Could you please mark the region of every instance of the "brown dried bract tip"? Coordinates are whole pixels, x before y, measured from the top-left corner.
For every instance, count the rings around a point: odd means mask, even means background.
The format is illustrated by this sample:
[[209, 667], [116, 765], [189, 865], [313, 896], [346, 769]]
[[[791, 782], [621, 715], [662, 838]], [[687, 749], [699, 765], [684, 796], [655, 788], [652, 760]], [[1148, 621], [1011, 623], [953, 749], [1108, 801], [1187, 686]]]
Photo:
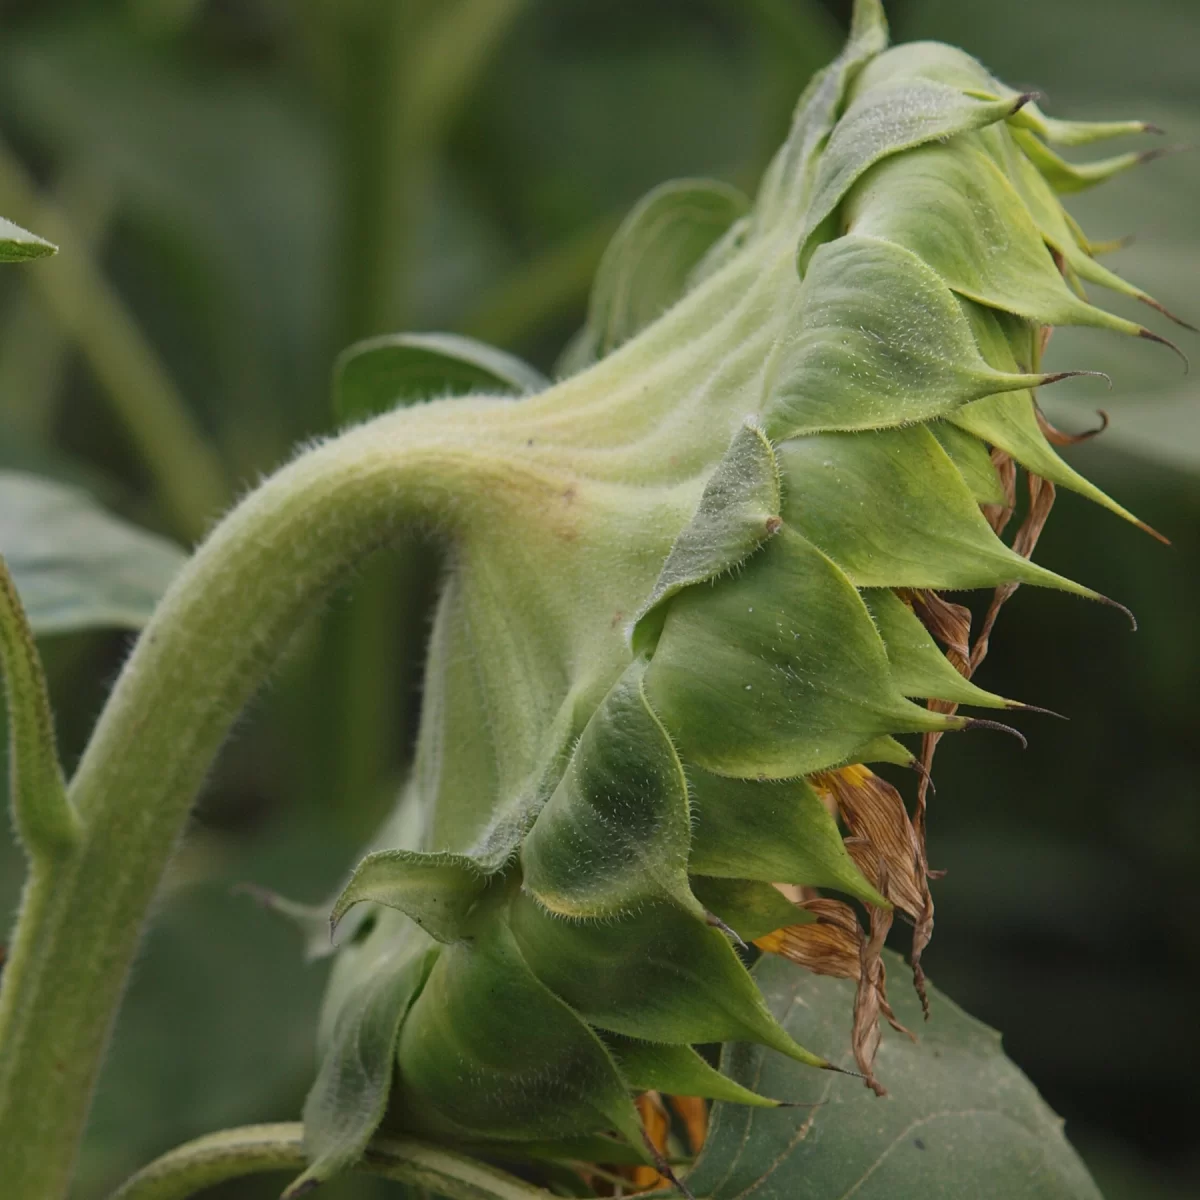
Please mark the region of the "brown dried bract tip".
[[1105, 380], [1111, 392], [1113, 386], [1111, 377], [1106, 373], [1101, 371], [1076, 369], [1050, 373], [1041, 375], [1041, 386], [1047, 386], [1064, 379], [1076, 377], [1099, 377]]
[[1026, 105], [1031, 102], [1038, 101], [1044, 99], [1044, 94], [1038, 91], [1030, 91], [1021, 94], [1016, 99], [1010, 111], [1010, 116], [1015, 114]]
[[773, 536], [782, 528], [783, 522], [782, 518], [778, 516], [769, 516], [765, 523], [765, 530], [768, 536]]
[[1185, 352], [1172, 341], [1145, 328], [1140, 328], [1138, 336], [1165, 346], [1174, 352], [1184, 363], [1185, 374], [1190, 373], [1190, 360]]
[[1097, 593], [1096, 599], [1104, 605], [1115, 608], [1124, 614], [1130, 622], [1131, 632], [1136, 632], [1138, 628], [1138, 624], [1135, 616], [1129, 608], [1110, 598]]
[[1110, 424], [1110, 417], [1106, 410], [1100, 409], [1096, 410], [1101, 422], [1097, 428], [1074, 434], [1068, 433], [1059, 429], [1051, 423], [1039, 406], [1034, 407], [1039, 427], [1044, 435], [1053, 445], [1064, 446], [1076, 445], [1087, 441], [1105, 432]]
[[1009, 734], [1019, 741], [1023, 749], [1027, 749], [1028, 745], [1027, 739], [1016, 729], [999, 722], [976, 718], [961, 718], [965, 723], [963, 727], [967, 729], [976, 728], [991, 729]]

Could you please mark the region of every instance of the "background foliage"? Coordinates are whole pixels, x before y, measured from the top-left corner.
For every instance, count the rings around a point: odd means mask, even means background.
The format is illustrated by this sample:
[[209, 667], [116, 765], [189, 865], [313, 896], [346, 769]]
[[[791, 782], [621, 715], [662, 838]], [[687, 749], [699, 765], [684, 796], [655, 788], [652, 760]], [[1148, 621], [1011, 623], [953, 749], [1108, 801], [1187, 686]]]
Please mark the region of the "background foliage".
[[[187, 544], [297, 442], [333, 428], [328, 382], [335, 352], [352, 338], [399, 329], [447, 329], [492, 340], [547, 369], [582, 316], [588, 280], [614, 223], [645, 189], [669, 176], [706, 173], [750, 187], [781, 134], [804, 80], [837, 49], [848, 4], [818, 0], [589, 0], [567, 5], [544, 0], [10, 0], [0, 6], [0, 212], [62, 244], [59, 258], [5, 271], [0, 279], [0, 463], [85, 485], [126, 518]], [[1194, 1196], [1200, 1173], [1191, 1120], [1200, 1044], [1193, 1008], [1200, 950], [1199, 639], [1193, 587], [1200, 577], [1200, 383], [1151, 347], [1083, 332], [1056, 335], [1052, 363], [1109, 370], [1112, 396], [1075, 380], [1047, 397], [1061, 423], [1084, 428], [1098, 402], [1113, 413], [1109, 433], [1072, 453], [1089, 475], [1175, 541], [1169, 551], [1071, 496], [1063, 496], [1042, 543], [1041, 559], [1134, 607], [1143, 628], [1131, 637], [1113, 612], [1026, 588], [1007, 608], [981, 683], [1070, 715], [1071, 724], [1025, 721], [1033, 743], [1023, 756], [1008, 739], [949, 739], [940, 752], [930, 858], [945, 869], [929, 971], [968, 1011], [1004, 1031], [1006, 1048], [1061, 1114], [1110, 1199]], [[395, 793], [418, 704], [419, 614], [436, 576], [433, 558], [418, 550], [367, 567], [306, 634], [227, 750], [175, 865], [125, 1006], [86, 1146], [78, 1197], [90, 1200], [160, 1149], [226, 1124], [295, 1117], [309, 1080], [322, 968], [302, 964], [298, 937], [230, 888], [247, 879], [308, 901], [328, 892]], [[1013, 85], [1041, 87], [1055, 116], [1142, 116], [1167, 128], [1170, 142], [1200, 144], [1200, 10], [1188, 0], [891, 0], [895, 39], [934, 37], [964, 45]], [[1139, 235], [1114, 264], [1186, 317], [1200, 318], [1199, 158], [1185, 153], [1124, 177], [1074, 205], [1095, 236]], [[61, 634], [43, 641], [67, 759], [76, 756], [129, 644], [126, 634]], [[20, 881], [19, 858], [0, 841], [0, 908], [13, 910]], [[329, 1188], [331, 1198], [385, 1196], [387, 1186], [356, 1180]], [[227, 1186], [224, 1197], [271, 1197], [272, 1183]]]

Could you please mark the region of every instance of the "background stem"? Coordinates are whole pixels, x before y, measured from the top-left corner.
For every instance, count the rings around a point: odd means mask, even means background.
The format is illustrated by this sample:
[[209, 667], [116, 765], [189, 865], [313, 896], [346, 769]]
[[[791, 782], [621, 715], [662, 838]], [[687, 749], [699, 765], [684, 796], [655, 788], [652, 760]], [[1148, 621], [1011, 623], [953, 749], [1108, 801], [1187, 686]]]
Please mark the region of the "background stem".
[[[301, 1170], [306, 1162], [302, 1143], [303, 1127], [298, 1123], [247, 1126], [207, 1136], [174, 1149], [140, 1171], [115, 1193], [111, 1200], [186, 1200], [201, 1190], [227, 1180], [258, 1173]], [[357, 1171], [432, 1191], [448, 1200], [542, 1200], [551, 1194], [487, 1165], [446, 1150], [414, 1141], [379, 1139], [369, 1146]]]

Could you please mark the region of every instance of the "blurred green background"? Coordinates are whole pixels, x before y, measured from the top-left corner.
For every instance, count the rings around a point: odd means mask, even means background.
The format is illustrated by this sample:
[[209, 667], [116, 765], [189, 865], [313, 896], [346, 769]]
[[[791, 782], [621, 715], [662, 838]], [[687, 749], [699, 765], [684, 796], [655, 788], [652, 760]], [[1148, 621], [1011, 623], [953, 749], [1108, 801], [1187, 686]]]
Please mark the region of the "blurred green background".
[[[837, 51], [850, 3], [818, 0], [8, 0], [0, 5], [0, 212], [62, 244], [60, 257], [0, 275], [0, 464], [83, 483], [123, 516], [189, 544], [297, 442], [330, 431], [329, 378], [333, 354], [351, 339], [400, 328], [455, 330], [493, 341], [547, 369], [583, 315], [589, 278], [618, 218], [648, 187], [669, 176], [704, 173], [752, 188], [810, 72]], [[938, 930], [926, 964], [941, 987], [1005, 1034], [1006, 1047], [1060, 1113], [1111, 1200], [1200, 1196], [1197, 1112], [1200, 873], [1200, 383], [1154, 346], [1072, 331], [1055, 336], [1052, 362], [1108, 370], [1113, 393], [1073, 380], [1044, 398], [1062, 425], [1087, 428], [1099, 403], [1114, 417], [1106, 436], [1070, 453], [1074, 462], [1175, 542], [1168, 550], [1069, 494], [1061, 496], [1038, 557], [1134, 607], [1142, 628], [1132, 637], [1113, 611], [1025, 588], [1004, 611], [983, 684], [1069, 715], [1070, 724], [1028, 718], [1029, 752], [983, 734], [946, 742], [939, 753], [930, 858], [950, 873], [937, 888]], [[406, 759], [419, 698], [420, 632], [435, 565], [419, 550], [365, 567], [305, 635], [228, 746], [176, 861], [127, 997], [85, 1148], [77, 1196], [92, 1200], [151, 1155], [224, 1125], [296, 1117], [312, 1072], [312, 1037], [324, 970], [302, 963], [298, 936], [230, 887], [247, 879], [309, 902], [326, 895], [390, 801]], [[1189, 0], [890, 0], [894, 37], [956, 41], [1013, 84], [1041, 88], [1055, 116], [1142, 116], [1166, 128], [1169, 143], [1200, 143], [1200, 6]], [[1177, 312], [1200, 319], [1200, 156], [1182, 153], [1124, 177], [1073, 205], [1094, 238], [1138, 234], [1113, 263]], [[64, 754], [76, 758], [130, 642], [118, 632], [44, 639]], [[0, 841], [0, 910], [14, 909], [22, 868], [8, 838]], [[392, 1196], [398, 1189], [356, 1180], [329, 1187], [330, 1198]], [[276, 1196], [272, 1180], [225, 1187], [226, 1199]]]

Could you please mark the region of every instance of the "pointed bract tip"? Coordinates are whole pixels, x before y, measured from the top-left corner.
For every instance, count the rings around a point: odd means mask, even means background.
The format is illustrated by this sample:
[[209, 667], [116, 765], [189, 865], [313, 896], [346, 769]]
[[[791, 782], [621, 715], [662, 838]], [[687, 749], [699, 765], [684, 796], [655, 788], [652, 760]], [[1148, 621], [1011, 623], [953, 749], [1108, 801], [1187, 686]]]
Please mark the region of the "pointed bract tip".
[[1068, 378], [1077, 377], [1095, 377], [1104, 378], [1111, 392], [1113, 386], [1111, 377], [1106, 373], [1101, 371], [1077, 369], [1045, 374], [1041, 375], [1041, 386], [1046, 386]]
[[749, 950], [748, 945], [736, 931], [714, 914], [706, 910], [705, 918], [708, 925], [721, 931], [743, 950]]
[[1135, 616], [1129, 608], [1110, 598], [1096, 593], [1096, 599], [1104, 605], [1115, 608], [1124, 614], [1127, 618], [1130, 624], [1131, 632], [1136, 632], [1138, 628], [1138, 624]]
[[1150, 122], [1141, 122], [1141, 132], [1156, 135], [1164, 135], [1165, 131], [1162, 127]]
[[1010, 701], [1006, 703], [1006, 708], [1049, 716], [1066, 721], [1070, 719], [1066, 716], [1051, 709], [1015, 701]]
[[297, 1200], [312, 1193], [321, 1186], [321, 1181], [315, 1178], [303, 1179], [285, 1190], [282, 1194], [280, 1200]]
[[1127, 248], [1137, 242], [1137, 234], [1130, 233], [1116, 238], [1093, 242], [1089, 242], [1086, 249], [1090, 257], [1097, 257]]
[[1138, 299], [1151, 307], [1179, 326], [1193, 333], [1200, 333], [1200, 328], [1179, 317], [1152, 297], [1144, 293], [1140, 293]]
[[1190, 373], [1190, 360], [1180, 347], [1168, 339], [1145, 328], [1141, 328], [1138, 333], [1139, 337], [1164, 345], [1180, 357], [1184, 365], [1185, 374]]
[[1143, 165], [1161, 158], [1194, 151], [1200, 148], [1200, 144], [1194, 143], [1179, 143], [1168, 146], [1158, 147], [1143, 151], [1138, 154], [1138, 164]]
[[920, 777], [922, 781], [935, 798], [937, 794], [937, 790], [933, 780], [932, 773], [926, 765], [914, 756], [913, 761], [908, 764], [909, 768], [915, 771]]
[[1137, 527], [1154, 538], [1162, 544], [1168, 546], [1172, 546], [1172, 541], [1167, 537], [1145, 522], [1138, 519], [1135, 523]]
[[989, 729], [1005, 733], [1017, 739], [1020, 743], [1023, 749], [1027, 749], [1028, 744], [1027, 740], [1021, 732], [1014, 728], [999, 722], [976, 718], [964, 718], [965, 722], [964, 728], [968, 729], [975, 728]]
[[1028, 104], [1032, 102], [1038, 101], [1044, 98], [1044, 94], [1038, 91], [1030, 91], [1021, 94], [1017, 97], [1010, 111], [1010, 115], [1015, 114]]
[[835, 1065], [825, 1060], [820, 1068], [861, 1080], [866, 1081], [866, 1076], [857, 1071]]

